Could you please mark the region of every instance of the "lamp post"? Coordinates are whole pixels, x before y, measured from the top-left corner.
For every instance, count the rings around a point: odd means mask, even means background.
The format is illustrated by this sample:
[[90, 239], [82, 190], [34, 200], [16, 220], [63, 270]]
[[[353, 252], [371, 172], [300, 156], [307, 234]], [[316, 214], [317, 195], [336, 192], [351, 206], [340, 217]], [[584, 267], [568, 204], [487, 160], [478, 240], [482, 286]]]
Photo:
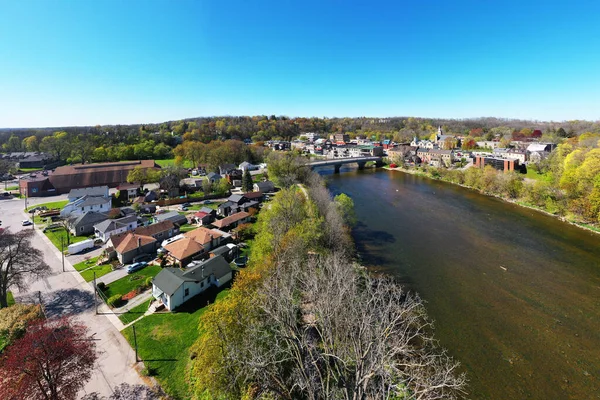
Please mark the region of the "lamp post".
[[61, 236], [61, 248], [62, 262], [62, 266], [63, 272], [65, 272], [64, 255], [64, 238], [65, 237]]

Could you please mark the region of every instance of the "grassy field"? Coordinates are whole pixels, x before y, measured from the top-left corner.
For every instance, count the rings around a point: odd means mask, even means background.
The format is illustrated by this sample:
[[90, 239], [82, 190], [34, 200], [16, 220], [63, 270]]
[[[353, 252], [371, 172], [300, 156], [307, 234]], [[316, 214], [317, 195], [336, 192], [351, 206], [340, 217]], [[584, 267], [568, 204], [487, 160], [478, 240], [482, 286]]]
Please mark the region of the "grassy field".
[[89, 239], [89, 237], [83, 236], [74, 236], [62, 229], [63, 228], [50, 231], [44, 233], [60, 252], [61, 248], [61, 238], [63, 239], [64, 249], [67, 250], [68, 244], [71, 244], [83, 241]]
[[73, 266], [77, 271], [81, 271], [85, 269], [95, 265], [99, 257], [94, 257], [89, 259], [73, 265]]
[[41, 204], [33, 205], [27, 208], [27, 212], [28, 211], [33, 208], [45, 206], [46, 207], [50, 210], [51, 209], [62, 209], [68, 202], [68, 200], [62, 200], [60, 201], [50, 202]]
[[188, 232], [197, 228], [198, 228], [198, 226], [189, 224], [187, 224], [180, 227], [180, 232], [183, 233]]
[[94, 277], [94, 271], [96, 274], [96, 278], [99, 278], [111, 272], [112, 270], [112, 265], [108, 264], [102, 264], [81, 272], [80, 273], [82, 277], [87, 281], [85, 282], [89, 282], [93, 281]]
[[[175, 160], [176, 159], [163, 159], [161, 160], [155, 160], [156, 164], [157, 164], [162, 167], [164, 167], [176, 165]], [[181, 166], [185, 168], [191, 168], [192, 166], [191, 162], [185, 160]]]
[[[218, 301], [227, 295], [228, 290], [224, 290], [217, 294], [216, 289], [212, 289], [200, 295], [195, 297], [189, 301], [176, 312], [148, 315], [135, 324], [139, 354], [146, 366], [151, 368], [155, 371], [157, 380], [169, 395], [179, 399], [190, 398], [189, 381], [186, 377], [186, 371], [189, 360], [189, 349], [199, 336], [198, 325], [200, 316], [205, 312], [207, 301]], [[121, 332], [133, 347], [133, 331], [131, 326]]]
[[19, 172], [20, 171], [24, 173], [28, 173], [37, 171], [41, 171], [43, 169], [41, 168], [19, 168]]
[[127, 324], [135, 320], [143, 315], [147, 311], [149, 306], [153, 299], [152, 298], [133, 308], [127, 312], [118, 316], [119, 319], [125, 324]]
[[543, 181], [550, 181], [551, 178], [546, 174], [540, 174], [530, 168], [528, 168], [527, 171], [526, 178]]
[[19, 190], [19, 186], [9, 186], [4, 190], [10, 191], [15, 190]]
[[145, 280], [149, 277], [154, 277], [161, 271], [161, 267], [157, 265], [151, 265], [126, 276], [114, 282], [109, 284], [104, 292], [107, 298], [109, 298], [117, 294], [124, 295], [141, 286], [145, 286]]

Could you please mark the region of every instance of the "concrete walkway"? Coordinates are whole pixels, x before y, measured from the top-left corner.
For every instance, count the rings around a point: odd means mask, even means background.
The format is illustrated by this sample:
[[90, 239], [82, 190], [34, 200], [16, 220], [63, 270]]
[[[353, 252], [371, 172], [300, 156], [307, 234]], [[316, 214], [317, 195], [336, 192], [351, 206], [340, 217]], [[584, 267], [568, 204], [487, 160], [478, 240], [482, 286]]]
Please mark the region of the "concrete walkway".
[[[97, 315], [94, 300], [94, 292], [91, 287], [72, 266], [71, 262], [65, 257], [65, 272], [62, 271], [61, 254], [41, 231], [35, 229], [36, 235], [31, 244], [42, 252], [44, 260], [51, 268], [51, 272], [47, 277], [31, 282], [28, 291], [15, 293], [16, 300], [30, 302], [41, 298], [46, 312], [48, 316], [72, 315], [75, 319], [87, 326], [90, 334], [94, 335], [96, 347], [99, 353], [99, 358], [92, 377], [86, 384], [80, 396], [93, 391], [107, 397], [112, 394], [113, 388], [124, 382], [131, 384], [145, 384], [134, 368], [135, 362], [135, 352], [119, 331], [124, 325], [103, 303], [99, 303]], [[2, 218], [4, 227], [9, 227], [15, 232], [24, 229], [32, 229], [32, 227], [22, 227], [19, 222], [24, 219], [23, 200], [16, 199], [2, 202]], [[55, 201], [55, 198], [43, 198], [41, 202]]]
[[118, 315], [121, 314], [126, 313], [126, 312], [152, 298], [152, 292], [153, 291], [149, 290], [143, 293], [142, 293], [135, 297], [122, 307], [113, 310], [114, 313]]

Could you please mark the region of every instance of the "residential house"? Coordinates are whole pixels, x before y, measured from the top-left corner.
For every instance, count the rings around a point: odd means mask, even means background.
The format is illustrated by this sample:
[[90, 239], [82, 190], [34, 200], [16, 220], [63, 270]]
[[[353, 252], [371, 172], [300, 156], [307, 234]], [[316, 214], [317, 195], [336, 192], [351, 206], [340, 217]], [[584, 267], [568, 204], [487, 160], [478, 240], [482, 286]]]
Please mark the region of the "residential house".
[[154, 218], [155, 222], [160, 222], [168, 220], [180, 226], [186, 224], [187, 222], [187, 218], [183, 215], [175, 211], [172, 211], [162, 214], [155, 215], [153, 218]]
[[239, 225], [249, 221], [250, 217], [250, 214], [244, 211], [242, 211], [219, 220], [213, 221], [212, 225], [219, 229], [222, 229], [226, 231], [233, 229]]
[[264, 195], [262, 192], [258, 191], [256, 192], [248, 192], [243, 195], [245, 198], [251, 201], [262, 202], [264, 199]]
[[194, 214], [194, 219], [197, 224], [202, 226], [203, 225], [208, 225], [215, 220], [216, 210], [211, 209], [204, 207], [201, 210]]
[[85, 196], [92, 197], [100, 197], [109, 198], [109, 190], [108, 186], [93, 186], [95, 187], [90, 187], [71, 189], [67, 197], [69, 201], [69, 203], [74, 201]]
[[236, 165], [230, 163], [226, 163], [219, 166], [219, 172], [221, 176], [224, 176], [229, 172], [236, 169]]
[[120, 263], [125, 264], [131, 263], [135, 257], [146, 254], [154, 254], [157, 248], [157, 240], [150, 236], [136, 234], [132, 232], [120, 235], [115, 235], [110, 238], [110, 246], [113, 248]]
[[94, 226], [94, 230], [95, 236], [103, 240], [103, 242], [107, 242], [109, 238], [113, 235], [118, 234], [132, 230], [137, 228], [137, 215], [129, 215], [118, 219], [108, 219], [99, 223]]
[[215, 257], [202, 262], [193, 262], [186, 271], [178, 268], [164, 268], [152, 281], [153, 286], [152, 293], [154, 298], [161, 301], [170, 312], [180, 306], [193, 297], [202, 293], [212, 286], [221, 287], [232, 280], [232, 269], [223, 257]]
[[154, 191], [150, 191], [144, 195], [144, 201], [147, 202], [157, 201], [159, 199], [159, 195]]
[[217, 229], [210, 229], [203, 227], [198, 228], [187, 232], [183, 234], [184, 237], [195, 240], [198, 243], [203, 246], [206, 251], [209, 251], [214, 248], [218, 247], [222, 245], [231, 238], [231, 235], [221, 231]]
[[253, 191], [255, 192], [270, 193], [275, 191], [275, 186], [273, 182], [271, 181], [265, 181], [263, 182], [258, 182], [254, 183], [253, 187]]
[[150, 236], [156, 239], [159, 243], [176, 235], [179, 234], [179, 227], [169, 220], [163, 221], [146, 226], [140, 227], [134, 230], [134, 233], [147, 236]]
[[243, 171], [244, 172], [247, 170], [251, 171], [260, 169], [258, 167], [258, 166], [252, 164], [246, 161], [243, 161], [239, 166], [239, 170]]
[[112, 202], [110, 197], [94, 197], [86, 195], [76, 199], [65, 206], [60, 212], [61, 217], [77, 216], [89, 211], [98, 212], [110, 212]]
[[192, 238], [184, 237], [180, 239], [165, 245], [163, 247], [167, 252], [167, 259], [174, 263], [178, 263], [182, 268], [189, 264], [192, 260], [201, 258], [206, 251], [203, 246]]
[[234, 258], [238, 255], [239, 251], [238, 250], [238, 246], [232, 243], [228, 243], [224, 245], [214, 249], [209, 252], [209, 257], [211, 258], [221, 256], [225, 258], [227, 262], [232, 262]]
[[214, 183], [212, 184], [216, 183], [222, 179], [224, 178], [219, 174], [214, 172], [211, 172], [207, 174], [207, 178], [209, 182]]
[[99, 223], [108, 219], [108, 215], [105, 213], [101, 213], [92, 211], [88, 211], [78, 215], [73, 216], [67, 220], [67, 227], [73, 236], [85, 236], [90, 235], [94, 233], [94, 225]]
[[136, 198], [138, 193], [139, 185], [135, 184], [128, 183], [124, 183], [117, 186], [117, 190], [119, 190], [120, 194], [119, 192], [120, 197], [125, 199], [128, 201], [130, 201]]
[[144, 213], [150, 214], [154, 214], [156, 212], [157, 206], [154, 204], [145, 204], [140, 207], [140, 211], [141, 211]]

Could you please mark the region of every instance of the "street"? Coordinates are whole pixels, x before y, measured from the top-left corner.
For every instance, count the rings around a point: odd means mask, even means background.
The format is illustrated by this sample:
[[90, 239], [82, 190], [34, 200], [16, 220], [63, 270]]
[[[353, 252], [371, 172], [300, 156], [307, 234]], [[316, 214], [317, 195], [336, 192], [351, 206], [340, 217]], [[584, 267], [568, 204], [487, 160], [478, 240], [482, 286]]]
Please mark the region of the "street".
[[[36, 234], [31, 243], [44, 254], [44, 259], [50, 266], [53, 272], [50, 276], [32, 283], [28, 291], [14, 293], [17, 302], [31, 302], [41, 297], [47, 316], [71, 315], [88, 327], [90, 334], [94, 334], [99, 357], [92, 379], [88, 382], [80, 396], [92, 392], [96, 392], [108, 397], [113, 391], [114, 387], [124, 382], [131, 384], [140, 384], [144, 383], [134, 368], [135, 362], [135, 355], [132, 348], [120, 333], [116, 326], [123, 326], [117, 317], [103, 304], [99, 308], [100, 316], [95, 313], [93, 288], [73, 269], [68, 257], [65, 257], [65, 268], [66, 272], [62, 272], [63, 268], [60, 254], [42, 232], [36, 229]], [[14, 232], [24, 229], [33, 229], [32, 226], [23, 227], [20, 222], [29, 216], [24, 213], [24, 199], [0, 200], [0, 217], [2, 228], [9, 229]], [[66, 195], [50, 197], [28, 199], [28, 206], [65, 199]]]

